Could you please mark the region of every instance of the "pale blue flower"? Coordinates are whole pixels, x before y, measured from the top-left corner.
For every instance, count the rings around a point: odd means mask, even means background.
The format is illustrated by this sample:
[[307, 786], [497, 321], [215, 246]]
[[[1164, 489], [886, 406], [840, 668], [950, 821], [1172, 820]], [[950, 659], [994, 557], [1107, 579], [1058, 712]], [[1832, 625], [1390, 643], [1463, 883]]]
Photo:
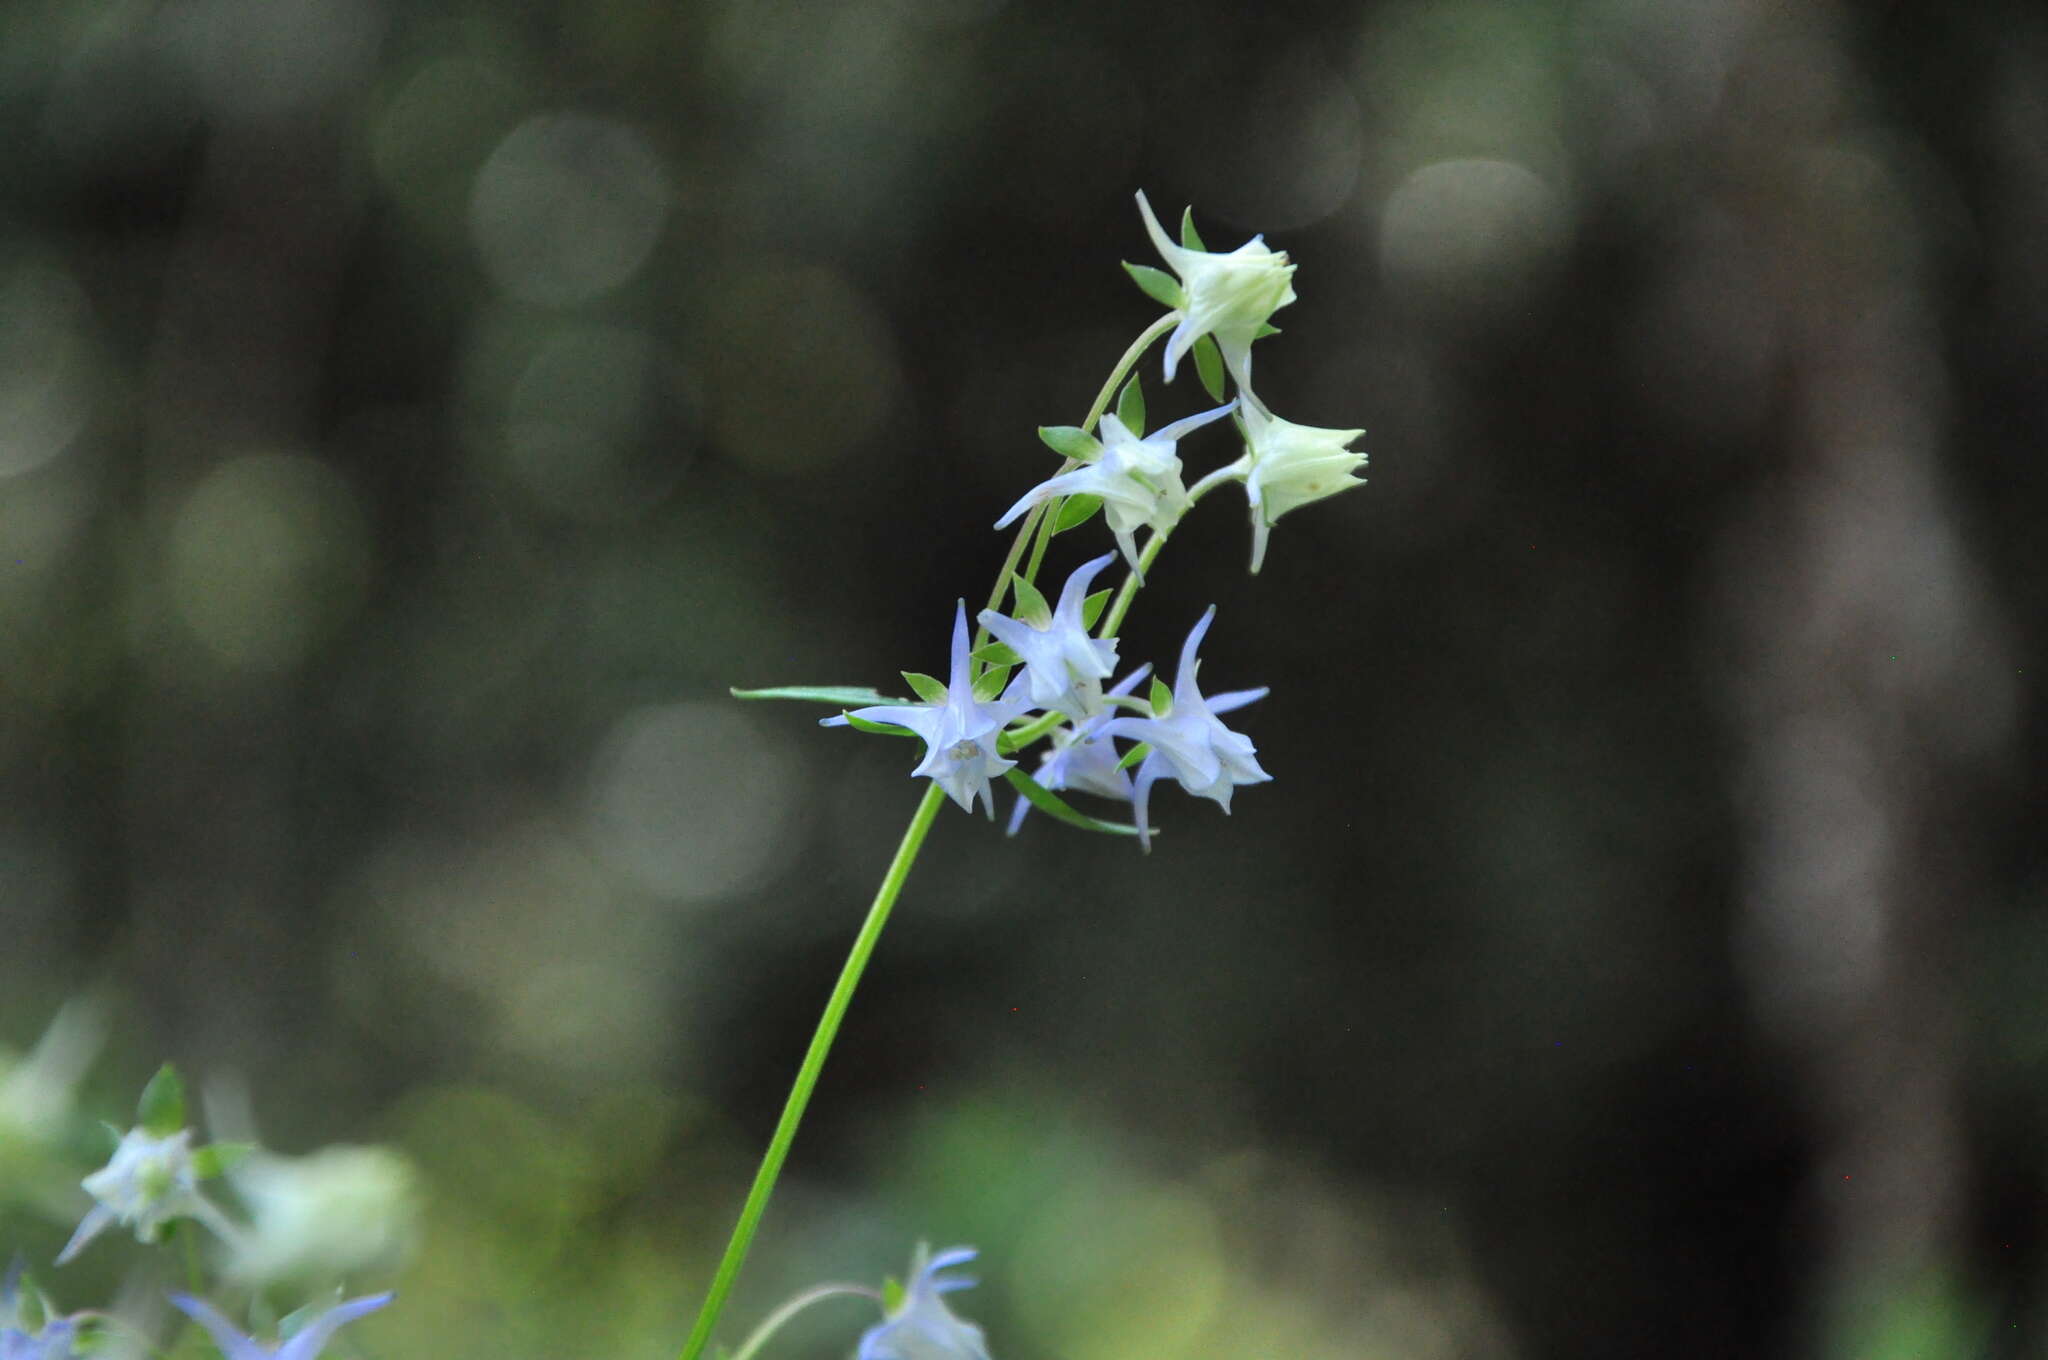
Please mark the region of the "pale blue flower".
[[[1127, 802], [1132, 800], [1132, 775], [1120, 766], [1120, 758], [1112, 741], [1100, 733], [1113, 714], [1106, 709], [1079, 726], [1056, 729], [1034, 777], [1041, 786], [1052, 791], [1077, 790]], [[1124, 696], [1152, 672], [1148, 662], [1107, 691], [1111, 697]], [[1019, 795], [1006, 834], [1015, 835], [1033, 804]]]
[[261, 1344], [242, 1332], [208, 1302], [185, 1294], [171, 1294], [171, 1302], [209, 1331], [226, 1360], [314, 1360], [341, 1325], [388, 1305], [396, 1295], [389, 1292], [345, 1301], [310, 1318], [305, 1325], [274, 1348]]
[[1035, 505], [1058, 497], [1085, 494], [1101, 497], [1105, 518], [1132, 570], [1139, 569], [1134, 532], [1144, 526], [1159, 532], [1170, 531], [1190, 506], [1189, 497], [1181, 477], [1182, 466], [1176, 450], [1178, 440], [1194, 429], [1228, 415], [1236, 407], [1235, 401], [1172, 423], [1140, 440], [1112, 413], [1100, 417], [1101, 451], [1094, 461], [1044, 481], [1020, 498], [993, 527], [1002, 529]]
[[71, 1360], [71, 1346], [76, 1334], [76, 1326], [68, 1320], [59, 1319], [48, 1322], [38, 1333], [30, 1334], [14, 1327], [0, 1328], [0, 1360]]
[[1050, 712], [1058, 711], [1080, 722], [1101, 710], [1101, 681], [1113, 674], [1117, 657], [1115, 640], [1090, 638], [1083, 616], [1083, 606], [1093, 579], [1115, 558], [1115, 553], [1106, 553], [1077, 568], [1068, 578], [1049, 622], [1044, 628], [985, 608], [978, 617], [979, 624], [1018, 655], [1024, 668], [1013, 683], [1009, 696], [1014, 699], [1020, 688], [1033, 707]]
[[[990, 781], [1016, 765], [998, 753], [997, 740], [1004, 727], [1028, 706], [1006, 698], [990, 703], [977, 702], [973, 694], [964, 601], [957, 605], [945, 702], [914, 705], [877, 705], [851, 711], [853, 716], [866, 721], [899, 725], [917, 734], [925, 742], [926, 754], [912, 776], [933, 778], [959, 806], [971, 813], [977, 797], [982, 800], [991, 819], [995, 816]], [[845, 725], [846, 716], [822, 719], [821, 726]]]
[[1148, 804], [1151, 785], [1163, 775], [1171, 775], [1189, 793], [1215, 801], [1228, 813], [1233, 787], [1272, 779], [1255, 760], [1255, 749], [1248, 738], [1225, 727], [1217, 717], [1262, 698], [1270, 691], [1262, 688], [1204, 697], [1197, 686], [1197, 651], [1216, 613], [1213, 604], [1191, 631], [1183, 647], [1168, 715], [1153, 718], [1117, 717], [1102, 725], [1102, 734], [1150, 744], [1151, 749], [1137, 768], [1132, 799], [1141, 842], [1149, 850]]
[[1148, 233], [1158, 251], [1180, 280], [1184, 295], [1180, 322], [1167, 341], [1164, 358], [1164, 375], [1171, 382], [1181, 359], [1203, 334], [1212, 334], [1241, 393], [1250, 393], [1250, 346], [1274, 311], [1296, 300], [1291, 281], [1295, 268], [1284, 252], [1272, 251], [1257, 235], [1234, 251], [1219, 253], [1187, 249], [1171, 240], [1162, 228], [1142, 191], [1136, 196]]
[[900, 1303], [885, 1319], [862, 1334], [856, 1360], [990, 1360], [982, 1329], [951, 1314], [941, 1295], [973, 1286], [977, 1281], [967, 1277], [940, 1278], [939, 1271], [971, 1261], [977, 1254], [973, 1248], [954, 1247], [933, 1257], [921, 1243], [915, 1254]]
[[85, 1216], [55, 1262], [64, 1265], [107, 1228], [117, 1223], [132, 1227], [141, 1242], [155, 1242], [166, 1222], [186, 1216], [200, 1221], [233, 1245], [240, 1233], [223, 1212], [200, 1193], [189, 1128], [161, 1138], [138, 1126], [125, 1134], [106, 1166], [84, 1179], [82, 1185], [98, 1202]]

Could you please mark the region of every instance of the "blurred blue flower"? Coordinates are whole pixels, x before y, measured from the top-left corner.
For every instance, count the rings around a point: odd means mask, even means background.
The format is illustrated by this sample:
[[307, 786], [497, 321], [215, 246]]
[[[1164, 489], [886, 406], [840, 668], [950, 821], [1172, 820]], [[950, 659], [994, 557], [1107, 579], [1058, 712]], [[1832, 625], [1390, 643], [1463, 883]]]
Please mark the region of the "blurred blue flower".
[[[1006, 699], [981, 704], [973, 696], [964, 601], [957, 605], [945, 702], [916, 705], [879, 705], [853, 710], [851, 716], [870, 722], [894, 724], [911, 730], [924, 740], [927, 754], [912, 776], [933, 778], [962, 809], [972, 813], [977, 796], [984, 802], [991, 820], [995, 816], [990, 779], [1014, 767], [1015, 762], [998, 755], [997, 738], [1007, 723], [1027, 709], [1025, 704]], [[826, 727], [846, 724], [844, 715], [820, 721]]]
[[973, 1248], [954, 1247], [933, 1257], [922, 1243], [915, 1252], [902, 1299], [881, 1323], [868, 1329], [861, 1337], [856, 1360], [989, 1360], [982, 1329], [951, 1314], [941, 1295], [973, 1286], [978, 1282], [971, 1278], [940, 1279], [939, 1271], [971, 1261], [977, 1254]]
[[1151, 749], [1137, 768], [1133, 798], [1135, 818], [1142, 844], [1149, 850], [1148, 809], [1150, 786], [1162, 775], [1171, 774], [1190, 794], [1215, 800], [1227, 814], [1233, 787], [1272, 779], [1257, 763], [1251, 740], [1225, 727], [1216, 716], [1263, 698], [1269, 690], [1262, 688], [1204, 697], [1197, 686], [1197, 651], [1216, 613], [1213, 604], [1191, 631], [1183, 647], [1168, 714], [1151, 718], [1117, 717], [1102, 725], [1102, 733], [1149, 744]]
[[315, 1360], [337, 1329], [344, 1324], [391, 1303], [396, 1295], [387, 1292], [343, 1302], [314, 1316], [276, 1348], [264, 1346], [238, 1330], [225, 1316], [206, 1301], [182, 1294], [171, 1294], [171, 1301], [210, 1333], [226, 1360]]
[[32, 1335], [12, 1327], [0, 1328], [0, 1360], [71, 1360], [71, 1344], [76, 1330], [73, 1322], [59, 1319], [48, 1322], [38, 1333]]

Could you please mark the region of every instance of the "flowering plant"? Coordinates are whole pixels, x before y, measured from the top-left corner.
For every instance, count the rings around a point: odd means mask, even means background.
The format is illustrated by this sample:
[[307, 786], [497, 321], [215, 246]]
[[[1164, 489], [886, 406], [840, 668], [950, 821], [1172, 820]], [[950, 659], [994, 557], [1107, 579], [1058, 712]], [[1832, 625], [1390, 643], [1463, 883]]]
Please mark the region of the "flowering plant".
[[[1169, 239], [1142, 193], [1136, 198], [1146, 232], [1171, 272], [1126, 263], [1139, 288], [1168, 309], [1125, 350], [1079, 426], [1042, 426], [1039, 439], [1066, 461], [1014, 501], [995, 526], [1019, 525], [971, 641], [964, 600], [955, 607], [947, 680], [904, 671], [916, 702], [857, 687], [797, 686], [732, 691], [739, 698], [810, 700], [841, 709], [823, 725], [920, 739], [923, 752], [910, 773], [930, 781], [841, 971], [681, 1360], [700, 1356], [743, 1260], [848, 1003], [942, 802], [994, 815], [994, 781], [1002, 778], [1018, 795], [1008, 826], [1013, 835], [1034, 806], [1081, 830], [1132, 836], [1149, 852], [1154, 836], [1151, 793], [1163, 779], [1228, 811], [1235, 787], [1269, 780], [1250, 737], [1225, 725], [1221, 717], [1266, 696], [1265, 687], [1205, 695], [1197, 683], [1198, 652], [1216, 616], [1212, 605], [1187, 633], [1172, 688], [1155, 679], [1139, 694], [1149, 663], [1118, 680], [1118, 630], [1177, 524], [1209, 493], [1231, 482], [1244, 486], [1253, 531], [1251, 571], [1262, 567], [1272, 526], [1283, 514], [1354, 486], [1365, 457], [1349, 448], [1363, 431], [1312, 428], [1276, 418], [1251, 387], [1251, 346], [1272, 331], [1271, 314], [1294, 301], [1294, 263], [1256, 237], [1229, 253], [1209, 252], [1184, 213], [1179, 243]], [[939, 1279], [938, 1270], [972, 1258], [964, 1247], [914, 1262], [911, 1287], [862, 1340], [859, 1360], [987, 1359], [980, 1330], [951, 1317], [939, 1295], [966, 1282]], [[1169, 422], [1148, 437], [1145, 393], [1132, 368], [1165, 335], [1163, 373], [1169, 384], [1190, 355], [1214, 407]], [[1116, 547], [1072, 569], [1053, 606], [1036, 584], [1054, 538], [1088, 525], [1099, 513]], [[1182, 441], [1234, 414], [1241, 451], [1189, 485], [1181, 452]], [[1127, 803], [1131, 821], [1100, 819], [1069, 805], [1068, 792]], [[1129, 571], [1118, 589], [1089, 593], [1095, 579], [1120, 556]], [[1042, 741], [1035, 778], [1017, 759]]]

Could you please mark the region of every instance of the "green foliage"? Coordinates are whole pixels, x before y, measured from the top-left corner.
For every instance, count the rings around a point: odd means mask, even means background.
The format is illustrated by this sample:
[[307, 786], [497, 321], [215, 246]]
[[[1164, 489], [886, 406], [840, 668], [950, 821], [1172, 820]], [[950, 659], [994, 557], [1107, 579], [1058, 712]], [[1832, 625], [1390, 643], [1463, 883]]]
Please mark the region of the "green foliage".
[[174, 1066], [167, 1063], [162, 1065], [146, 1085], [138, 1102], [136, 1124], [153, 1137], [160, 1138], [172, 1136], [186, 1126], [186, 1101], [183, 1083]]

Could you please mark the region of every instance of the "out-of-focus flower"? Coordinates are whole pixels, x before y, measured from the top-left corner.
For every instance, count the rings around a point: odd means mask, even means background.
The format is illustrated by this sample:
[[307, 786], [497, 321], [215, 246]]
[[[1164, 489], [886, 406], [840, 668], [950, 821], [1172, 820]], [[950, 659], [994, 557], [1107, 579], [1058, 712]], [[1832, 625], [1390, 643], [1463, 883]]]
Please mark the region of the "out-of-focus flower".
[[1030, 490], [993, 526], [1001, 530], [1033, 506], [1057, 497], [1085, 494], [1101, 497], [1106, 519], [1127, 561], [1137, 571], [1138, 557], [1134, 536], [1138, 527], [1149, 527], [1156, 532], [1169, 532], [1190, 506], [1176, 450], [1178, 440], [1194, 429], [1230, 414], [1235, 402], [1170, 423], [1147, 438], [1139, 439], [1114, 413], [1101, 416], [1102, 449], [1094, 462], [1051, 478]]
[[927, 1246], [920, 1244], [914, 1257], [900, 1303], [887, 1313], [885, 1320], [862, 1334], [856, 1360], [989, 1360], [982, 1329], [953, 1315], [941, 1295], [975, 1285], [973, 1278], [940, 1278], [939, 1271], [971, 1261], [977, 1254], [973, 1248], [955, 1247], [931, 1257]]
[[[1120, 758], [1111, 740], [1099, 734], [1112, 715], [1106, 710], [1080, 725], [1055, 730], [1034, 777], [1041, 786], [1052, 791], [1077, 790], [1127, 802], [1132, 798], [1132, 778], [1127, 770], [1120, 768]], [[1121, 698], [1152, 672], [1148, 662], [1111, 688], [1109, 695]], [[1020, 794], [1006, 833], [1015, 835], [1033, 805]]]
[[84, 1179], [82, 1185], [98, 1202], [86, 1215], [55, 1262], [65, 1264], [108, 1227], [116, 1223], [132, 1227], [142, 1242], [154, 1242], [165, 1224], [182, 1216], [197, 1219], [232, 1244], [239, 1238], [239, 1230], [198, 1189], [200, 1174], [195, 1159], [190, 1128], [160, 1137], [139, 1126], [126, 1133], [106, 1166]]
[[23, 1269], [18, 1257], [0, 1279], [0, 1360], [70, 1360], [78, 1329], [73, 1319], [49, 1317], [46, 1308], [35, 1295], [24, 1298], [21, 1288]]
[[[997, 738], [1007, 723], [1027, 709], [1025, 704], [1006, 699], [984, 704], [974, 699], [969, 661], [968, 634], [963, 601], [957, 605], [948, 679], [943, 700], [917, 705], [877, 705], [851, 711], [851, 716], [865, 721], [898, 725], [916, 733], [926, 743], [926, 758], [912, 771], [914, 777], [932, 777], [960, 807], [971, 813], [977, 796], [983, 801], [992, 820], [995, 811], [989, 781], [1015, 765], [997, 752]], [[844, 725], [848, 719], [845, 715], [821, 720], [821, 726]]]
[[228, 1181], [248, 1210], [249, 1226], [232, 1244], [222, 1273], [234, 1283], [257, 1286], [283, 1281], [330, 1280], [364, 1271], [395, 1266], [409, 1254], [417, 1238], [418, 1206], [413, 1169], [401, 1155], [383, 1147], [336, 1145], [296, 1158], [258, 1151], [228, 1175]]
[[1164, 375], [1170, 383], [1181, 359], [1202, 335], [1211, 333], [1241, 393], [1249, 393], [1250, 345], [1275, 311], [1296, 299], [1290, 280], [1295, 270], [1285, 253], [1269, 249], [1257, 235], [1232, 252], [1220, 253], [1189, 249], [1172, 241], [1162, 228], [1142, 191], [1136, 196], [1150, 239], [1181, 282], [1184, 295], [1180, 322], [1168, 338], [1164, 359]]
[[314, 1360], [341, 1325], [390, 1304], [396, 1295], [388, 1292], [343, 1302], [314, 1316], [277, 1347], [264, 1346], [240, 1331], [210, 1303], [188, 1295], [172, 1293], [170, 1301], [207, 1330], [227, 1360]]
[[1232, 469], [1242, 474], [1250, 507], [1253, 539], [1250, 571], [1257, 574], [1263, 562], [1270, 527], [1286, 512], [1362, 484], [1355, 471], [1366, 462], [1366, 456], [1346, 447], [1365, 433], [1362, 429], [1342, 430], [1303, 426], [1275, 417], [1248, 401], [1241, 410], [1249, 447], [1246, 453]]
[[106, 1025], [103, 1009], [93, 1002], [75, 1001], [63, 1005], [29, 1055], [17, 1063], [0, 1054], [0, 1145], [17, 1136], [33, 1143], [49, 1143], [61, 1136], [72, 1113], [78, 1084], [104, 1044]]
[[1238, 709], [1267, 695], [1266, 687], [1205, 697], [1197, 685], [1197, 651], [1216, 613], [1213, 604], [1191, 631], [1183, 646], [1169, 713], [1151, 718], [1117, 717], [1102, 725], [1102, 733], [1149, 744], [1150, 750], [1138, 767], [1133, 792], [1135, 819], [1143, 846], [1149, 850], [1148, 807], [1150, 786], [1163, 775], [1171, 775], [1191, 794], [1215, 801], [1228, 813], [1233, 787], [1272, 779], [1257, 763], [1251, 740], [1223, 726], [1217, 715]]
[[1045, 625], [1005, 616], [991, 609], [982, 610], [977, 620], [989, 633], [1016, 653], [1024, 667], [1009, 695], [1014, 699], [1019, 686], [1034, 708], [1064, 713], [1078, 722], [1101, 710], [1101, 681], [1113, 674], [1116, 661], [1116, 641], [1092, 639], [1083, 620], [1083, 605], [1094, 578], [1114, 559], [1115, 553], [1106, 553], [1077, 568], [1067, 579], [1056, 607]]

